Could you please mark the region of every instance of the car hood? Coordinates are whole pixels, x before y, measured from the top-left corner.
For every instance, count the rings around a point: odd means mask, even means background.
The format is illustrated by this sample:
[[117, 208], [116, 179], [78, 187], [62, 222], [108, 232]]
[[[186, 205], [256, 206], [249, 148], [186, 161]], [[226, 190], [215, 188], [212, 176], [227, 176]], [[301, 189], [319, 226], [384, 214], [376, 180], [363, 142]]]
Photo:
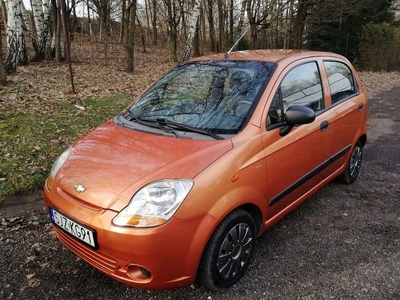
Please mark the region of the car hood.
[[[125, 207], [135, 192], [147, 183], [164, 178], [184, 178], [191, 179], [217, 159], [232, 148], [231, 140], [197, 140], [168, 137], [145, 133], [120, 127], [110, 121], [99, 127], [77, 142], [73, 147], [73, 151], [56, 176], [56, 185], [71, 198], [84, 204], [97, 208], [110, 209], [118, 211]], [[83, 185], [85, 190], [77, 192], [77, 185]]]

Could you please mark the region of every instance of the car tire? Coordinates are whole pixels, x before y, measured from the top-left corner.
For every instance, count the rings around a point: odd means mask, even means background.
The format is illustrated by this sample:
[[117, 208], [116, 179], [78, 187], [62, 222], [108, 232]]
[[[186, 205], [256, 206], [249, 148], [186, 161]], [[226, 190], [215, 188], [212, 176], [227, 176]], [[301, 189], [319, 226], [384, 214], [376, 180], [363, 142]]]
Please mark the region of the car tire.
[[232, 286], [235, 283], [240, 279], [249, 265], [254, 251], [256, 234], [256, 225], [250, 213], [242, 209], [236, 209], [227, 216], [218, 226], [213, 233], [207, 244], [200, 262], [197, 278], [198, 281], [210, 289], [215, 291]]
[[345, 171], [337, 178], [339, 182], [347, 184], [350, 184], [354, 182], [357, 178], [358, 177], [361, 166], [363, 153], [363, 149], [362, 144], [358, 141], [353, 149], [346, 167]]

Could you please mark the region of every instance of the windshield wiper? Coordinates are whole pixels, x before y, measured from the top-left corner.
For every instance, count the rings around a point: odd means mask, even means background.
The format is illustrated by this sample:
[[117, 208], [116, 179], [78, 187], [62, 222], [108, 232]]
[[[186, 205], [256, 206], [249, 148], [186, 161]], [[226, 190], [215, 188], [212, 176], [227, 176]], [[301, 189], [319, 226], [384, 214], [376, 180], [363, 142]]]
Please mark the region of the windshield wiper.
[[187, 125], [179, 123], [167, 119], [161, 118], [156, 119], [156, 120], [159, 124], [171, 126], [178, 130], [181, 129], [183, 130], [210, 136], [211, 137], [217, 140], [221, 140], [224, 139], [224, 138], [208, 130], [197, 128]]
[[126, 118], [128, 117], [130, 122], [132, 120], [142, 125], [160, 129], [169, 134], [173, 134], [176, 137], [178, 137], [178, 135], [172, 128], [164, 126], [166, 124], [164, 124], [156, 119], [147, 118], [143, 118], [135, 116], [134, 114], [129, 111], [128, 110], [124, 116]]

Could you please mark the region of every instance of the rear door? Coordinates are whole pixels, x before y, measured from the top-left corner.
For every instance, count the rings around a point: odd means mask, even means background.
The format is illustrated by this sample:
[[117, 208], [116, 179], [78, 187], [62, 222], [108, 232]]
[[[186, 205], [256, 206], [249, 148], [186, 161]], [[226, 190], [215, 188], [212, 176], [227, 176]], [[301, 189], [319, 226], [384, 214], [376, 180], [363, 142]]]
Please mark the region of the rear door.
[[[326, 109], [327, 100], [324, 94], [320, 71], [320, 64], [316, 61], [298, 62], [287, 67], [282, 73], [278, 80], [278, 84], [267, 106], [268, 112], [266, 126], [266, 130], [262, 135], [267, 171], [269, 208], [267, 212], [267, 219], [272, 217], [294, 201], [303, 195], [326, 177], [327, 173], [325, 166], [331, 151], [332, 128], [330, 124], [331, 112]], [[281, 130], [284, 126], [284, 113], [291, 105], [302, 105], [312, 108], [316, 114], [316, 119], [313, 123], [293, 127], [288, 134], [281, 136]]]
[[361, 94], [353, 73], [350, 67], [344, 62], [336, 60], [324, 60], [323, 63], [329, 85], [329, 96], [331, 104], [332, 118], [331, 126], [332, 128], [332, 167], [336, 170], [346, 163], [351, 149], [359, 138], [359, 134], [366, 108], [366, 101], [365, 96]]

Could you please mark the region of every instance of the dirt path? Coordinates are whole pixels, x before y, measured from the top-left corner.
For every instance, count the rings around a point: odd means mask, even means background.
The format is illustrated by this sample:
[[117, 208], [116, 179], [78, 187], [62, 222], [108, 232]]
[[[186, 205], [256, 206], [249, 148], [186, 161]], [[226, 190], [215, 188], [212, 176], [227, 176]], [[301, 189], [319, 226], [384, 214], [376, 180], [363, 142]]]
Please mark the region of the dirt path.
[[[358, 181], [349, 186], [332, 183], [275, 226], [258, 240], [254, 261], [244, 278], [232, 288], [222, 293], [214, 293], [196, 284], [190, 287], [172, 291], [152, 292], [130, 288], [108, 278], [77, 258], [59, 243], [52, 232], [49, 217], [41, 210], [41, 201], [31, 201], [28, 206], [22, 204], [11, 206], [5, 202], [0, 209], [0, 299], [209, 299], [392, 299], [400, 299], [400, 87], [381, 94], [370, 101], [369, 142], [365, 148], [363, 167]], [[29, 200], [39, 199], [39, 194]]]

